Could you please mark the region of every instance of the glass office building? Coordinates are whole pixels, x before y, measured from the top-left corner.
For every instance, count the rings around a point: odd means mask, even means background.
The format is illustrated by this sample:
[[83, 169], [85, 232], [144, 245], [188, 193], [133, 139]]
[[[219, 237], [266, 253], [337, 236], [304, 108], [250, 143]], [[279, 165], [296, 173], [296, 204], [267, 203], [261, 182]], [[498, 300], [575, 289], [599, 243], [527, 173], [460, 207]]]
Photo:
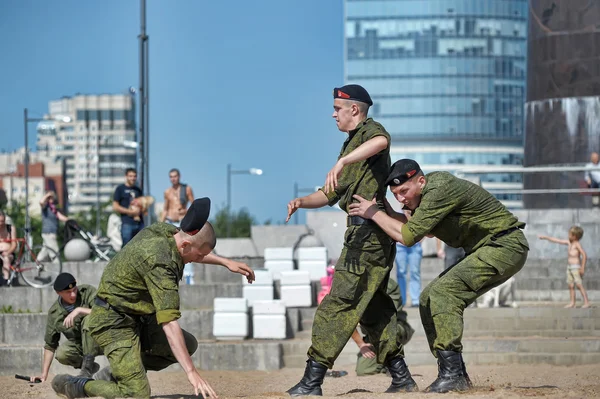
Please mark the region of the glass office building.
[[[477, 170], [483, 186], [489, 189], [522, 189], [522, 175], [513, 173], [496, 173], [504, 167], [523, 164], [523, 107], [525, 103], [527, 10], [527, 0], [345, 0], [345, 56], [344, 73], [346, 83], [359, 83], [369, 91], [374, 102], [370, 115], [383, 124], [392, 136], [392, 161], [407, 157], [416, 159], [425, 171], [444, 170], [456, 172]], [[512, 208], [521, 206], [521, 197], [517, 193], [497, 196]]]

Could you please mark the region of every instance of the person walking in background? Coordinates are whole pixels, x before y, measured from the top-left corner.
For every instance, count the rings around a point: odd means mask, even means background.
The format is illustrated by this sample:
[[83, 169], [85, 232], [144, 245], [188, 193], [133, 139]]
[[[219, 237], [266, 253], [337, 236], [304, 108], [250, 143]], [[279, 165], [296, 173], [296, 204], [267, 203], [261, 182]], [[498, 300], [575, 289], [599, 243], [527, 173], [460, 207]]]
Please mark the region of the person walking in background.
[[[411, 301], [411, 307], [419, 307], [419, 298], [421, 291], [421, 262], [423, 255], [423, 251], [421, 241], [410, 247], [408, 247], [400, 243], [396, 243], [396, 252], [395, 261], [397, 269], [397, 281], [400, 289], [402, 305], [406, 307], [407, 295], [407, 285], [406, 283], [407, 271], [410, 275], [409, 286], [409, 290]], [[402, 211], [409, 219], [410, 217], [410, 211]]]
[[[169, 178], [172, 186], [164, 191], [164, 201], [163, 210], [160, 217], [160, 221], [168, 223], [178, 227], [180, 226], [180, 222], [186, 214], [188, 207], [193, 201], [194, 197], [192, 188], [188, 185], [180, 182], [180, 171], [174, 168], [169, 171]], [[184, 281], [188, 284], [194, 284], [194, 273], [193, 264], [189, 263], [184, 266]]]
[[[588, 188], [593, 188], [597, 189], [600, 188], [600, 170], [590, 170], [585, 172], [585, 178]], [[586, 167], [591, 168], [600, 168], [600, 155], [596, 152], [592, 152], [590, 158], [590, 163], [587, 164]], [[592, 196], [592, 202], [594, 206], [600, 206], [600, 197], [597, 193]]]
[[57, 240], [58, 226], [59, 221], [65, 222], [69, 219], [57, 209], [56, 202], [56, 195], [54, 191], [48, 191], [40, 201], [42, 222], [42, 240], [44, 246], [38, 255], [37, 254], [39, 260], [49, 260], [54, 261], [54, 259], [50, 259], [50, 253], [44, 248], [46, 247], [53, 249], [57, 255], [59, 252], [59, 248]]
[[590, 305], [587, 294], [583, 286], [582, 281], [586, 266], [587, 256], [581, 245], [580, 241], [583, 235], [583, 229], [578, 226], [574, 226], [569, 229], [568, 240], [561, 239], [542, 235], [539, 236], [539, 239], [546, 240], [557, 244], [568, 245], [567, 274], [567, 283], [569, 287], [570, 295], [570, 302], [565, 308], [576, 308], [575, 286], [581, 292], [584, 302], [582, 308], [589, 308]]
[[135, 218], [141, 216], [140, 209], [136, 207], [130, 208], [133, 199], [142, 196], [142, 190], [136, 185], [137, 175], [136, 169], [128, 168], [125, 173], [125, 183], [116, 187], [113, 198], [113, 207], [114, 211], [120, 214], [122, 223], [121, 229], [122, 243], [123, 247], [138, 233], [143, 229], [144, 225], [143, 219], [135, 220]]

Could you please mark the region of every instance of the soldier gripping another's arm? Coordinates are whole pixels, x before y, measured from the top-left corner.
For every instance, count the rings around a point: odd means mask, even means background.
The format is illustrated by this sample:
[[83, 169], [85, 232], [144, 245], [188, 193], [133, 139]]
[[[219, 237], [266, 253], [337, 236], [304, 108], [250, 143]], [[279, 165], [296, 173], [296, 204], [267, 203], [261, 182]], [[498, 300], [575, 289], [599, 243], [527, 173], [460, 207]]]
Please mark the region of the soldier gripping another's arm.
[[458, 178], [447, 172], [433, 172], [425, 175], [416, 161], [409, 159], [404, 159], [395, 163], [385, 183], [400, 203], [413, 212], [411, 219], [405, 221], [389, 216], [367, 197], [355, 195], [357, 202], [350, 205], [350, 215], [362, 217], [373, 221], [395, 240], [407, 246], [413, 245], [427, 235], [433, 235], [452, 247], [465, 249], [466, 256], [452, 267], [444, 271], [422, 291], [419, 302], [421, 318], [432, 353], [438, 360], [438, 377], [426, 390], [430, 392], [467, 391], [472, 385], [462, 358], [463, 313], [465, 308], [490, 289], [500, 285], [521, 270], [525, 263], [529, 249], [527, 241], [521, 229], [525, 226], [495, 198], [480, 186]]

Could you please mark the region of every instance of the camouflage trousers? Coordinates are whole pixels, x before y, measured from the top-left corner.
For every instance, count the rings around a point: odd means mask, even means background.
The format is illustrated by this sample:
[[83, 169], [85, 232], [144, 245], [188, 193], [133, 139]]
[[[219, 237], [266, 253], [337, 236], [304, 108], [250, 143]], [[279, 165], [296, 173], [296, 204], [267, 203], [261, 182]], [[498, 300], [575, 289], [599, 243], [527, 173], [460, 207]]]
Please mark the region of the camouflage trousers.
[[[88, 397], [114, 398], [119, 397], [149, 398], [151, 391], [146, 373], [148, 370], [159, 371], [178, 361], [171, 350], [166, 336], [161, 326], [156, 323], [155, 317], [151, 316], [141, 318], [123, 314], [95, 305], [90, 316], [90, 329], [92, 336], [103, 350], [110, 364], [112, 375], [116, 382], [102, 381], [91, 381], [85, 384], [84, 390]], [[183, 330], [186, 347], [190, 355], [196, 351], [198, 344], [194, 336]]]
[[[395, 253], [395, 247], [389, 237], [378, 228], [368, 225], [360, 226], [350, 226], [345, 233], [344, 247], [336, 265], [331, 291], [323, 300], [317, 309], [312, 330], [312, 344], [308, 351], [308, 356], [317, 362], [331, 368], [359, 323], [376, 350], [378, 363], [384, 363], [387, 359], [404, 355], [397, 338], [396, 309], [392, 300], [386, 291], [390, 272]], [[363, 318], [366, 313], [369, 317]]]
[[520, 229], [494, 240], [492, 240], [468, 255], [455, 265], [443, 272], [424, 289], [420, 296], [420, 313], [422, 322], [432, 354], [436, 355], [436, 350], [444, 350], [462, 352], [463, 318], [464, 309], [482, 295], [491, 289], [502, 284], [522, 269], [525, 263], [529, 249], [527, 240]]
[[83, 360], [83, 355], [89, 355], [98, 356], [102, 354], [102, 352], [99, 346], [91, 336], [88, 330], [89, 319], [86, 315], [81, 322], [81, 341], [67, 340], [63, 343], [61, 343], [55, 353], [56, 360], [62, 364], [74, 367], [75, 368], [80, 368]]

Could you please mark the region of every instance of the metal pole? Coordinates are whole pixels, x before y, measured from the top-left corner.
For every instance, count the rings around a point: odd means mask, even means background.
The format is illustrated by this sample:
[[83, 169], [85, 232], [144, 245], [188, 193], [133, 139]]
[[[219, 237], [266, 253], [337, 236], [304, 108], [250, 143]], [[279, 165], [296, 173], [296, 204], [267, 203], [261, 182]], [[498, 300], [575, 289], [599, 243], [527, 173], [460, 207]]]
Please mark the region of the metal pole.
[[25, 237], [28, 244], [31, 245], [30, 240], [30, 228], [29, 201], [29, 160], [28, 137], [28, 110], [26, 107], [24, 110], [24, 142], [25, 146], [24, 161], [25, 187]]
[[[146, 169], [144, 172], [144, 174], [146, 181], [145, 185], [146, 195], [150, 195], [150, 191], [149, 154], [150, 150], [149, 143], [150, 145], [149, 136], [149, 36], [145, 35], [145, 39], [144, 43], [145, 47], [145, 56], [144, 60], [145, 70], [145, 119], [145, 135], [146, 133], [145, 142], [145, 165]], [[152, 222], [152, 212], [148, 212], [146, 225], [150, 225]], [[144, 24], [145, 22], [145, 13], [144, 15]]]
[[[298, 184], [296, 181], [294, 184], [294, 192], [293, 199], [299, 198], [298, 197]], [[294, 223], [297, 225], [299, 223], [298, 218], [298, 212], [297, 210], [294, 214]]]
[[139, 151], [141, 159], [140, 162], [140, 169], [138, 172], [141, 176], [140, 182], [142, 193], [145, 193], [144, 188], [145, 176], [144, 176], [146, 160], [145, 159], [145, 124], [146, 120], [145, 109], [145, 89], [146, 91], [145, 85], [146, 81], [145, 76], [145, 56], [146, 22], [146, 0], [140, 0], [141, 11], [140, 20], [140, 34], [138, 35], [139, 41], [139, 68], [140, 78], [139, 82], [140, 102], [139, 133]]
[[227, 222], [226, 237], [229, 238], [230, 236], [230, 230], [231, 209], [231, 164], [228, 164], [227, 167], [227, 218]]
[[100, 135], [97, 131], [96, 140], [96, 153], [97, 157], [96, 164], [96, 234], [99, 238], [101, 236], [100, 217], [100, 176], [99, 178], [100, 170], [99, 166], [100, 162]]

